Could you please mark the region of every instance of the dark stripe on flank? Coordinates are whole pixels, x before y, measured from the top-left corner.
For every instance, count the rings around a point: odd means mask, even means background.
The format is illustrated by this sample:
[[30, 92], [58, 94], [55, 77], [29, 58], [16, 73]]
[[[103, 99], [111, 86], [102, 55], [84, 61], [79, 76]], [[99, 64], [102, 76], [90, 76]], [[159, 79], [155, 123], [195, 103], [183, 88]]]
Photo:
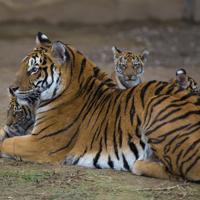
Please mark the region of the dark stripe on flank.
[[49, 153], [49, 155], [51, 155], [63, 150], [67, 149], [73, 142], [76, 137], [79, 133], [79, 128], [78, 128], [69, 141], [66, 145], [54, 151]]
[[193, 150], [197, 147], [196, 146], [200, 144], [200, 139], [199, 139], [194, 142], [193, 143], [193, 144], [189, 146], [189, 147], [186, 151], [183, 156], [183, 158], [189, 153], [191, 153], [189, 152]]
[[162, 83], [162, 85], [156, 89], [154, 94], [157, 95], [161, 94], [163, 89], [169, 84], [167, 83]]
[[158, 81], [153, 80], [155, 81], [151, 81], [144, 85], [144, 86], [141, 91], [140, 96], [142, 104], [142, 105], [144, 108], [144, 104], [146, 91], [148, 91], [148, 88], [153, 84], [157, 82]]
[[129, 100], [130, 100], [132, 96], [133, 99], [133, 92], [135, 88], [134, 86], [132, 89], [131, 88], [127, 95], [125, 104], [125, 108], [124, 112], [126, 112], [128, 107]]
[[[156, 138], [152, 138], [148, 140], [150, 141], [147, 142], [154, 144], [158, 144], [164, 141], [165, 141], [166, 137], [172, 134], [182, 130], [188, 127], [190, 124], [186, 124], [188, 125], [184, 125], [170, 131]], [[155, 131], [153, 130], [149, 132], [145, 135], [150, 135], [152, 131], [153, 132]], [[167, 122], [166, 123], [167, 125]]]
[[136, 159], [136, 161], [139, 157], [139, 153], [134, 143], [131, 141], [132, 137], [129, 133], [128, 144], [128, 145], [130, 149], [133, 153]]
[[83, 58], [82, 63], [81, 61], [80, 72], [78, 78], [78, 80], [79, 82], [82, 75], [84, 72], [85, 66], [86, 68], [86, 58]]
[[169, 124], [177, 121], [180, 120], [184, 119], [192, 115], [198, 115], [200, 114], [200, 110], [196, 111], [190, 111], [180, 116], [174, 118], [170, 120], [158, 125], [158, 126], [153, 129], [146, 132], [146, 135], [150, 135], [150, 134], [158, 129], [163, 126], [167, 124]]

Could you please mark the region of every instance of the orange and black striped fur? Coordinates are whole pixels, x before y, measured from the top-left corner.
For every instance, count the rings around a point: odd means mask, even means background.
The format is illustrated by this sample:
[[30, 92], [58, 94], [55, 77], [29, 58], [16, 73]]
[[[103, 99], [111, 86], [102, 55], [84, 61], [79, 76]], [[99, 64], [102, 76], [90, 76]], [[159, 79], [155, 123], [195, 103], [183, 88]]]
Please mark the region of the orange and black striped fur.
[[149, 52], [145, 50], [140, 54], [135, 54], [134, 52], [126, 51], [122, 51], [120, 50], [116, 47], [112, 47], [112, 49], [114, 57], [114, 65], [115, 63], [114, 71], [111, 76], [114, 81], [120, 89], [125, 89], [130, 88], [137, 85], [142, 82], [141, 78], [144, 72], [144, 65], [147, 60], [147, 58], [149, 54]]
[[60, 42], [52, 42], [40, 32], [37, 37], [37, 46], [22, 62], [17, 77], [17, 82], [11, 87], [20, 102], [24, 102], [29, 98], [33, 98], [35, 94], [39, 94], [40, 104], [36, 111], [36, 120], [31, 135], [13, 137], [3, 140], [0, 147], [2, 154], [6, 154], [20, 159], [43, 163], [48, 162], [52, 163], [57, 162], [99, 168], [110, 168], [118, 170], [127, 170], [134, 174], [162, 178], [169, 178], [169, 174], [182, 177], [187, 180], [200, 181], [200, 175], [200, 101], [199, 97], [166, 82], [152, 81], [140, 84], [130, 89], [124, 90], [116, 89], [111, 80], [105, 76], [101, 79], [101, 71], [88, 59], [75, 49]]

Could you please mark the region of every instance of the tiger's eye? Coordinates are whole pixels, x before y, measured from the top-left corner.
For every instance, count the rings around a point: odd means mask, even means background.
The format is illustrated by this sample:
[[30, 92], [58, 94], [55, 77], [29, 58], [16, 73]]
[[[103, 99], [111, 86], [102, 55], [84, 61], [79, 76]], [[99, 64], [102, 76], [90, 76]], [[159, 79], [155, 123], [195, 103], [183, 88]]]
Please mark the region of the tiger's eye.
[[37, 72], [39, 68], [37, 67], [33, 67], [31, 70], [31, 74], [36, 73]]

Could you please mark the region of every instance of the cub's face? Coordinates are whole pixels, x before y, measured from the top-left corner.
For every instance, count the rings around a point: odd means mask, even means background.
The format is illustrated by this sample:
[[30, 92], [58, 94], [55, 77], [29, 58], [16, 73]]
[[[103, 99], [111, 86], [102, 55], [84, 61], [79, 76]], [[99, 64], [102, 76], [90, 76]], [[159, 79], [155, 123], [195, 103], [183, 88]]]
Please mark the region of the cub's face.
[[6, 132], [6, 136], [9, 137], [11, 137], [19, 135], [23, 135], [27, 134], [28, 130], [32, 127], [35, 121], [35, 112], [34, 107], [35, 105], [28, 106], [24, 105], [20, 105], [17, 100], [16, 96], [13, 95], [15, 94], [11, 94], [11, 98], [7, 113], [7, 119], [6, 124], [4, 127], [4, 131]]
[[112, 51], [113, 49], [115, 67], [115, 71], [120, 80], [121, 81], [122, 81], [126, 84], [131, 86], [131, 87], [136, 85], [140, 83], [141, 81], [141, 76], [143, 75], [144, 71], [144, 65], [147, 59], [147, 57], [149, 53], [148, 51], [145, 51], [140, 54], [136, 54], [132, 52], [124, 52], [120, 50], [113, 46]]
[[9, 88], [13, 91], [20, 102], [20, 104], [28, 104], [38, 100], [38, 99], [42, 100], [47, 100], [52, 99], [59, 95], [63, 90], [62, 86], [66, 84], [66, 79], [62, 79], [62, 74], [67, 67], [63, 67], [66, 60], [65, 45], [60, 42], [51, 43], [47, 36], [39, 32], [36, 38], [37, 43], [37, 47], [27, 56], [22, 60], [19, 70], [17, 74], [15, 83]]

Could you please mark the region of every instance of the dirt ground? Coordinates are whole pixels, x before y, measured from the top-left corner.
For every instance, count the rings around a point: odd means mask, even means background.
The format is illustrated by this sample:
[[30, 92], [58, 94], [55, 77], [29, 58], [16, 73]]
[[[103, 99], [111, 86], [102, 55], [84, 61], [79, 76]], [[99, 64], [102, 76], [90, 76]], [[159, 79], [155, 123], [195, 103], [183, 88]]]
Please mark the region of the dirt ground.
[[[0, 114], [0, 125], [3, 126], [6, 118], [6, 111], [8, 104], [8, 98], [7, 89], [14, 79], [14, 75], [19, 65], [20, 61], [34, 46], [35, 38], [35, 34], [39, 31], [45, 32], [53, 40], [61, 40], [76, 47], [95, 62], [106, 72], [109, 73], [113, 70], [113, 64], [111, 47], [114, 45], [120, 48], [139, 52], [145, 49], [150, 50], [150, 56], [145, 68], [145, 73], [144, 80], [168, 80], [174, 77], [176, 68], [184, 67], [193, 78], [199, 83], [200, 67], [200, 26], [177, 22], [168, 24], [148, 23], [129, 22], [118, 24], [113, 24], [105, 26], [97, 25], [90, 26], [61, 24], [57, 26], [48, 25], [44, 23], [35, 22], [30, 24], [18, 23], [9, 23], [1, 24], [0, 29]], [[139, 200], [170, 199], [200, 200], [200, 185], [194, 184], [160, 180], [142, 177], [137, 177], [125, 172], [118, 172], [110, 170], [101, 170], [89, 169], [71, 166], [66, 167], [34, 164], [2, 159], [0, 161], [0, 200], [9, 199], [19, 200], [40, 199], [44, 200], [57, 199], [125, 199]]]

